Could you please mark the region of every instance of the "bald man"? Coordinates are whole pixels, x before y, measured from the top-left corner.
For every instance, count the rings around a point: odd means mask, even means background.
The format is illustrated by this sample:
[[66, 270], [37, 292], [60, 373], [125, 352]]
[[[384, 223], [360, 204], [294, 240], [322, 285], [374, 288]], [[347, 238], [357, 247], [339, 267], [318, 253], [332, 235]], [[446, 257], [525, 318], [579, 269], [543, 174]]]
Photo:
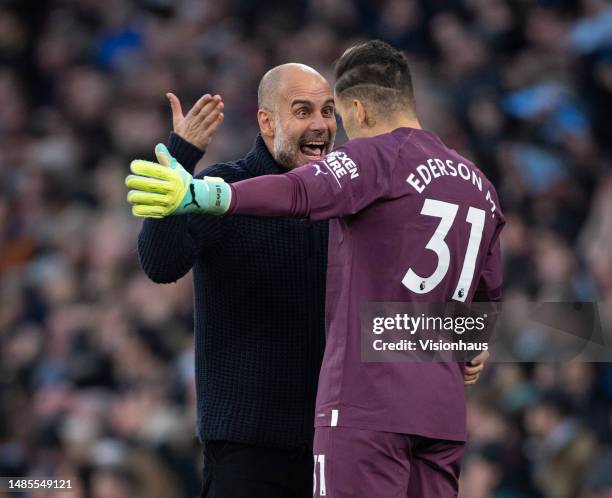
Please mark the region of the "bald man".
[[[153, 281], [161, 283], [175, 282], [193, 268], [195, 332], [195, 357], [198, 435], [204, 444], [204, 482], [202, 496], [211, 498], [254, 497], [312, 497], [314, 409], [318, 375], [324, 347], [325, 283], [327, 259], [327, 222], [310, 223], [291, 218], [223, 217], [196, 214], [159, 219], [145, 219], [139, 238], [138, 251], [142, 268]], [[197, 177], [214, 176], [232, 182], [269, 174], [280, 174], [325, 155], [333, 148], [336, 124], [332, 92], [326, 80], [312, 68], [298, 64], [287, 64], [270, 69], [263, 77], [258, 90], [259, 109], [257, 115], [260, 131], [250, 152], [242, 159], [205, 168]], [[223, 119], [223, 102], [220, 96], [204, 95], [184, 117], [178, 97], [168, 93], [173, 113], [174, 132], [169, 139], [169, 150], [191, 174]]]

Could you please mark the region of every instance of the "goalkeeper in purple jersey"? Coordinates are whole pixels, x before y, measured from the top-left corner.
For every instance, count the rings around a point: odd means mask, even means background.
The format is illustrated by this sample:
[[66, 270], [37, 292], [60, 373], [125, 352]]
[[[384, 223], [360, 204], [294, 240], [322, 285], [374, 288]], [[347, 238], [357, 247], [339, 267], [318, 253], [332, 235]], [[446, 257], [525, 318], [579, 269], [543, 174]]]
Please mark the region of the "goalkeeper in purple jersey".
[[367, 302], [446, 302], [499, 301], [502, 282], [499, 235], [504, 223], [496, 191], [480, 170], [457, 152], [446, 147], [436, 135], [421, 128], [417, 118], [409, 67], [404, 55], [381, 41], [371, 41], [348, 49], [336, 64], [335, 103], [351, 140], [322, 159], [281, 175], [260, 177], [228, 185], [216, 177], [193, 181], [161, 146], [157, 151], [164, 166], [138, 161], [131, 164], [134, 174], [155, 179], [157, 190], [140, 190], [127, 196], [140, 215], [161, 217], [196, 210], [186, 205], [186, 199], [198, 199], [197, 211], [209, 213], [307, 217], [311, 220], [330, 219], [326, 309], [328, 317], [327, 343], [320, 376], [315, 417], [314, 496], [441, 498], [457, 496], [460, 465], [466, 438], [463, 364], [457, 363], [369, 363], [361, 361], [361, 308]]

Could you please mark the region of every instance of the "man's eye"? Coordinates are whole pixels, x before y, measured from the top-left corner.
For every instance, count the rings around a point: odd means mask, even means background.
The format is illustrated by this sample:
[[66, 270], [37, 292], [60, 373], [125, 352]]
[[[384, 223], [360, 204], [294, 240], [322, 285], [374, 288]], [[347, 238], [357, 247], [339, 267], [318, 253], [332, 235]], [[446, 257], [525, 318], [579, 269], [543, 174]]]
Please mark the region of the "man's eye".
[[333, 117], [334, 115], [334, 109], [332, 108], [327, 108], [323, 110], [322, 114], [326, 117]]
[[297, 116], [300, 117], [304, 117], [308, 116], [308, 111], [305, 109], [299, 109], [296, 113]]

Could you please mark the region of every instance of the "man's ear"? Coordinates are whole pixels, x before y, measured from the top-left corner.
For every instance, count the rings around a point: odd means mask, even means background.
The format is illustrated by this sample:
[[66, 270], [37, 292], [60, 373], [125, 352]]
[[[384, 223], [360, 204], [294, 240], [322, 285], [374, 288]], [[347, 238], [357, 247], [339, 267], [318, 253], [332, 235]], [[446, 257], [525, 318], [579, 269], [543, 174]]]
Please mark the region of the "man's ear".
[[262, 136], [272, 138], [275, 136], [275, 123], [272, 112], [266, 109], [260, 108], [257, 113], [257, 117], [260, 130]]
[[353, 104], [357, 118], [358, 123], [360, 128], [372, 127], [375, 123], [375, 121], [361, 101], [354, 99]]

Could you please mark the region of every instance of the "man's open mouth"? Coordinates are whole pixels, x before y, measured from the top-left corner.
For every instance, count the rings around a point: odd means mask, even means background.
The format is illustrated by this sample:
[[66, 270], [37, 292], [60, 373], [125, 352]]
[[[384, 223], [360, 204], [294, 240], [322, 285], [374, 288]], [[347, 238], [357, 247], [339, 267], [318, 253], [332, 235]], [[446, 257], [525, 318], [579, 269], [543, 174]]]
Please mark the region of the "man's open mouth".
[[308, 141], [310, 142], [305, 142], [300, 145], [300, 151], [305, 155], [309, 157], [315, 158], [319, 158], [325, 153], [326, 147], [326, 143], [322, 141]]

